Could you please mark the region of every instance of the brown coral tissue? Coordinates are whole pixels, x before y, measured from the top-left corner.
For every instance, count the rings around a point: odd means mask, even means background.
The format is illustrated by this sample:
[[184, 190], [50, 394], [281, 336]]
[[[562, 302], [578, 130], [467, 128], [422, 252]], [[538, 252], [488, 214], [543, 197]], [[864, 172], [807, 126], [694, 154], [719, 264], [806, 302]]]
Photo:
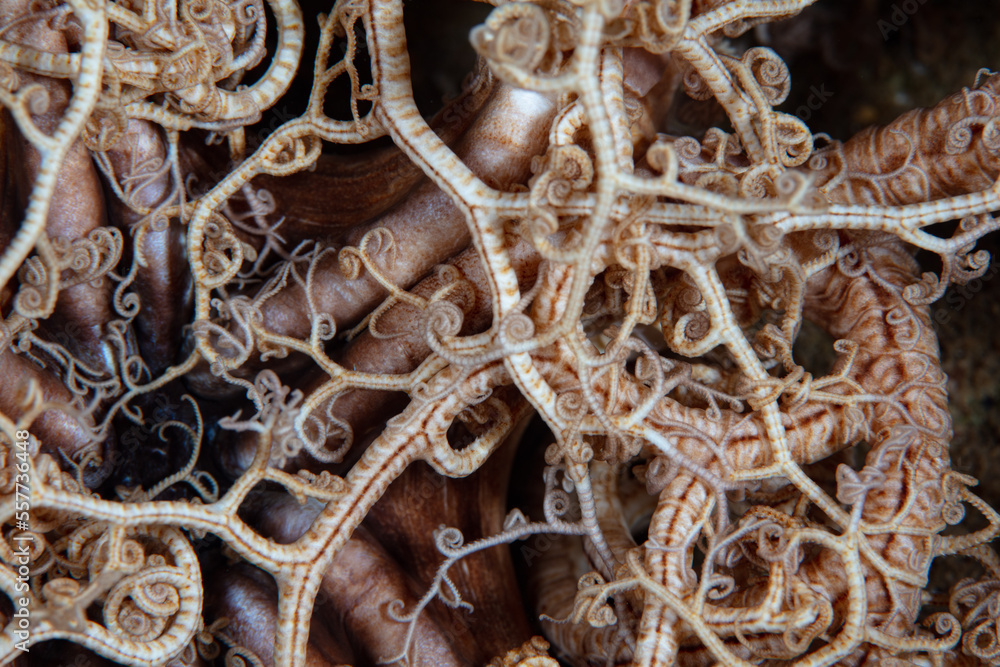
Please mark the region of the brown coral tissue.
[[[841, 665], [1000, 665], [1000, 518], [975, 476], [949, 453], [970, 450], [948, 392], [971, 399], [938, 342], [941, 323], [995, 304], [979, 289], [997, 275], [994, 247], [1000, 209], [1000, 78], [984, 61], [964, 71], [953, 92], [878, 118], [886, 99], [863, 99], [879, 76], [887, 100], [913, 99], [907, 86], [929, 43], [938, 64], [960, 56], [927, 36], [955, 34], [945, 3], [792, 0], [308, 0], [0, 0], [0, 663], [29, 666], [312, 667], [392, 665], [462, 667]], [[913, 55], [856, 65], [902, 47]], [[987, 2], [975, 22], [1000, 26]], [[961, 334], [996, 343], [996, 329]]]

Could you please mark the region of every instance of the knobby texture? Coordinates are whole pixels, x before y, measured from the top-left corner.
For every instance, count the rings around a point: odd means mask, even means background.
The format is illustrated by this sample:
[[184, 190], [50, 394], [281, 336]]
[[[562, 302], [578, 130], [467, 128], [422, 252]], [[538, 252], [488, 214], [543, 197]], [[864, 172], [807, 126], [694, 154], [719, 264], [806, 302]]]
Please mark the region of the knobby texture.
[[[783, 58], [748, 37], [806, 10], [813, 0], [499, 0], [468, 37], [479, 58], [460, 88], [432, 115], [416, 107], [413, 37], [401, 0], [340, 0], [319, 10], [287, 0], [0, 0], [0, 145], [6, 158], [0, 217], [0, 426], [2, 539], [0, 543], [0, 660], [22, 664], [225, 665], [643, 665], [997, 664], [1000, 659], [1000, 560], [991, 546], [1000, 517], [971, 490], [977, 480], [951, 469], [948, 398], [930, 306], [948, 289], [986, 276], [992, 258], [975, 244], [1000, 226], [1000, 77], [985, 70], [954, 96], [839, 143], [780, 110], [793, 85]], [[671, 132], [670, 109], [696, 100], [717, 119], [687, 136]], [[825, 331], [832, 365], [810, 368], [799, 344], [805, 330]], [[928, 584], [931, 564], [963, 561], [969, 576], [945, 591]]]

